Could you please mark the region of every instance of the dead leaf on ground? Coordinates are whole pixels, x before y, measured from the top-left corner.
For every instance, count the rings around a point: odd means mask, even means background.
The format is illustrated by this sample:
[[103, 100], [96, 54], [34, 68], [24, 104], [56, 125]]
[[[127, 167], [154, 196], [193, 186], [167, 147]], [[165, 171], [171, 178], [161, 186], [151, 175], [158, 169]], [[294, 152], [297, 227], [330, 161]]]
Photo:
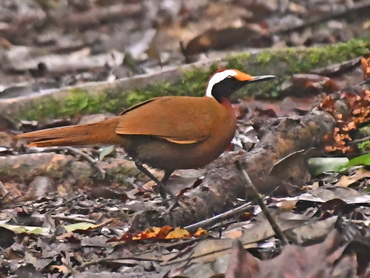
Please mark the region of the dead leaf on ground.
[[[237, 240], [233, 246], [228, 269], [225, 275], [226, 278], [243, 277], [247, 278], [260, 277], [279, 277], [283, 278], [288, 277], [308, 277], [327, 278], [336, 276], [339, 269], [341, 270], [340, 277], [356, 277], [356, 270], [363, 262], [356, 261], [352, 255], [346, 254], [345, 250], [342, 246], [340, 233], [336, 230], [331, 232], [323, 243], [305, 247], [290, 245], [285, 246], [281, 254], [272, 260], [261, 261], [256, 258], [245, 251], [241, 243]], [[367, 268], [368, 261], [363, 265]]]
[[338, 186], [343, 187], [347, 187], [352, 185], [355, 183], [359, 183], [360, 181], [361, 180], [365, 178], [370, 177], [370, 171], [365, 168], [362, 168], [355, 170], [353, 174], [348, 176], [347, 175], [343, 175], [340, 179], [335, 185]]

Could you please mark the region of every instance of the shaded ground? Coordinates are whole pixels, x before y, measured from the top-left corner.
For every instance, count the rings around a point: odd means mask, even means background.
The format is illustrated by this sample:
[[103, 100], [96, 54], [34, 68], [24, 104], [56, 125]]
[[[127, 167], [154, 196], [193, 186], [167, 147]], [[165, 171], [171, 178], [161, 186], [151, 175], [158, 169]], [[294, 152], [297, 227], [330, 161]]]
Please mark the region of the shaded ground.
[[[265, 2], [247, 1], [187, 1], [183, 3], [176, 1], [88, 1], [4, 1], [0, 4], [1, 40], [0, 54], [2, 58], [0, 74], [0, 97], [8, 98], [42, 89], [67, 86], [89, 81], [110, 80], [146, 72], [158, 71], [161, 66], [182, 64], [186, 60], [194, 61], [205, 55], [216, 55], [209, 50], [225, 50], [261, 47], [308, 46], [346, 41], [359, 35], [364, 36], [369, 33], [368, 15], [370, 10], [368, 1], [307, 1], [303, 4], [298, 1], [269, 1]], [[180, 41], [184, 48], [180, 50]]]

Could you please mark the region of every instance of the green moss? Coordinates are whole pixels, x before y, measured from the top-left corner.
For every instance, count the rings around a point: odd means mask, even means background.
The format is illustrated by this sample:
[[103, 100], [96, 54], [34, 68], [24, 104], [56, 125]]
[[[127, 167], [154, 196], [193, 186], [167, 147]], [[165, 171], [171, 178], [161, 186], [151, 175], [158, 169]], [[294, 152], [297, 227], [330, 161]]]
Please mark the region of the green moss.
[[51, 118], [69, 117], [75, 115], [79, 115], [104, 112], [119, 113], [128, 107], [151, 98], [169, 95], [184, 96], [188, 95], [201, 96], [204, 92], [207, 81], [211, 73], [216, 70], [216, 64], [205, 70], [197, 68], [193, 70], [184, 71], [181, 80], [174, 85], [170, 82], [162, 81], [148, 86], [144, 88], [139, 88], [126, 91], [120, 86], [106, 88], [100, 94], [90, 94], [87, 89], [77, 88], [69, 89], [64, 99], [60, 100], [53, 97], [48, 97], [38, 101], [35, 108], [21, 112], [20, 118], [29, 120]]
[[370, 140], [366, 140], [368, 141], [362, 142], [357, 144], [358, 149], [359, 149], [361, 154], [365, 154], [369, 152], [370, 146]]
[[[354, 139], [367, 138], [370, 136], [370, 125], [367, 125], [362, 127], [357, 130], [353, 137]], [[369, 153], [370, 147], [370, 140], [366, 140], [366, 141], [359, 143], [357, 145], [358, 148], [362, 154]]]
[[62, 115], [66, 115], [82, 111], [88, 107], [89, 105], [89, 93], [85, 90], [77, 88], [75, 89], [70, 89], [65, 101], [63, 108], [62, 106], [60, 111]]
[[259, 54], [257, 54], [256, 58], [256, 62], [261, 65], [269, 63], [272, 57], [269, 52], [265, 51], [264, 51]]
[[[70, 89], [62, 100], [51, 97], [43, 98], [37, 101], [32, 108], [21, 112], [18, 118], [32, 120], [41, 120], [47, 118], [69, 117], [81, 114], [107, 112], [118, 113], [128, 107], [151, 98], [168, 95], [181, 96], [187, 95], [196, 96], [203, 96], [209, 76], [219, 67], [218, 63], [208, 67], [196, 68], [184, 71], [180, 80], [176, 82], [161, 81], [143, 88], [128, 90], [117, 85], [103, 89], [102, 92], [97, 93], [91, 89]], [[237, 97], [243, 97], [253, 95], [264, 98], [279, 97], [280, 85], [294, 73], [306, 73], [313, 69], [341, 62], [370, 52], [370, 38], [358, 40], [352, 40], [346, 43], [322, 47], [301, 49], [289, 48], [274, 50], [267, 50], [255, 55], [244, 53], [232, 55], [226, 59], [226, 67], [239, 69], [254, 75], [275, 74], [277, 78], [268, 82], [255, 83], [245, 87], [238, 92]]]
[[247, 61], [251, 57], [250, 53], [241, 53], [237, 54], [234, 54], [227, 58], [227, 67], [229, 68], [242, 69], [244, 66], [245, 61]]

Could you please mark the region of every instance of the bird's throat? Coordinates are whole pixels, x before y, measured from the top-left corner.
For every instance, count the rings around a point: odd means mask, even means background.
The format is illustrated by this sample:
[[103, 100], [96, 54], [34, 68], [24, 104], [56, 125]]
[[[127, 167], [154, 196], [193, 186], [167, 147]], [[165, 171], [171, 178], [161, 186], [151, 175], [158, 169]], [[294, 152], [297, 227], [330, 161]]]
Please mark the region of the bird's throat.
[[220, 103], [226, 108], [229, 110], [233, 110], [232, 104], [229, 98], [221, 98], [221, 99]]

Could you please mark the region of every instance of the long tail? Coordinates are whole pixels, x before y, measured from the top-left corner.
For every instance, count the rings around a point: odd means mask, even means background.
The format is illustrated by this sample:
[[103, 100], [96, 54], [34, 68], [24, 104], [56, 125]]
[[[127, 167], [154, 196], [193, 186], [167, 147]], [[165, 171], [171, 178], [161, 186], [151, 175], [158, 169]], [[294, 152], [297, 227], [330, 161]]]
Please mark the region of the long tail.
[[118, 145], [122, 143], [122, 137], [115, 133], [117, 125], [119, 121], [119, 117], [114, 117], [103, 121], [86, 125], [78, 125], [47, 129], [18, 135], [17, 138], [30, 140], [28, 146], [33, 147], [64, 146], [100, 145], [101, 144], [116, 144]]

